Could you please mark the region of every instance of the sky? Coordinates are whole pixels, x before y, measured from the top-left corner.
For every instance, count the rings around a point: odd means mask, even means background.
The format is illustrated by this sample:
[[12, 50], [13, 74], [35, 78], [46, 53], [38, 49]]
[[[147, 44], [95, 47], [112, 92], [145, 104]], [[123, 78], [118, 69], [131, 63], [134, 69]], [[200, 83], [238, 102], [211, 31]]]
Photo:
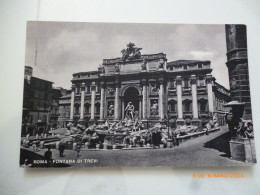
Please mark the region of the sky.
[[33, 76], [54, 82], [53, 87], [62, 87], [67, 89], [71, 88], [72, 73], [97, 70], [103, 59], [107, 59], [121, 57], [121, 50], [125, 48], [127, 43], [132, 42], [138, 47], [142, 47], [141, 54], [148, 54], [165, 53], [168, 60], [168, 62], [178, 60], [207, 60], [211, 61], [212, 74], [216, 79], [217, 82], [229, 89], [228, 72], [226, 65], [226, 56], [225, 25], [204, 25], [182, 24], [136, 24], [130, 23], [126, 24], [114, 23], [92, 23], [46, 22], [28, 22], [27, 25], [25, 65], [33, 67]]

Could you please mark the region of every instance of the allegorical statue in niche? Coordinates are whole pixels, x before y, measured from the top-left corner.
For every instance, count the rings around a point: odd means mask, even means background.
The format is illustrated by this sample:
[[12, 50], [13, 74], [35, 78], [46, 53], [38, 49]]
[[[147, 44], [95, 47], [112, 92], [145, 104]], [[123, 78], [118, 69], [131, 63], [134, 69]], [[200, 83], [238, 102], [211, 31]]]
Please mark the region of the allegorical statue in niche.
[[135, 108], [133, 104], [131, 103], [133, 102], [128, 102], [126, 109], [125, 107], [126, 114], [125, 114], [127, 118], [129, 118], [133, 119], [134, 115], [134, 110]]
[[135, 44], [130, 42], [131, 43], [127, 44], [127, 49], [125, 49], [121, 50], [122, 55], [122, 59], [123, 61], [128, 60], [138, 59], [141, 58], [141, 54], [140, 50], [142, 50], [142, 48], [139, 48], [135, 47]]
[[151, 92], [156, 93], [158, 93], [159, 89], [156, 83], [154, 82], [152, 83], [151, 84]]
[[151, 115], [154, 115], [152, 116], [157, 115], [158, 115], [158, 103], [155, 101], [154, 101], [151, 107]]
[[114, 105], [112, 104], [110, 104], [108, 110], [108, 116], [113, 116], [114, 114]]
[[114, 93], [114, 88], [110, 86], [108, 86], [107, 89], [109, 95], [113, 95]]

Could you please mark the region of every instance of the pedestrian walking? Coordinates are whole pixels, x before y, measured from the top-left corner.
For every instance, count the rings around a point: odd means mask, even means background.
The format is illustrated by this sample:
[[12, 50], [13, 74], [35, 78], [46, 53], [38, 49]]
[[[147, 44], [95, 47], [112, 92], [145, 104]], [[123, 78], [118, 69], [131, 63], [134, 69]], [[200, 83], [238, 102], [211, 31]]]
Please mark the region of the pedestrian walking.
[[206, 135], [209, 135], [209, 131], [211, 128], [210, 124], [208, 122], [206, 125], [206, 133], [205, 131]]
[[178, 140], [179, 134], [176, 132], [174, 132], [173, 136], [174, 142], [176, 146], [179, 146], [179, 138]]
[[162, 140], [161, 133], [156, 129], [152, 134], [152, 142], [154, 147], [156, 148], [156, 147], [160, 148], [161, 138]]
[[60, 142], [59, 148], [58, 148], [60, 153], [60, 157], [64, 157], [65, 143], [64, 142]]

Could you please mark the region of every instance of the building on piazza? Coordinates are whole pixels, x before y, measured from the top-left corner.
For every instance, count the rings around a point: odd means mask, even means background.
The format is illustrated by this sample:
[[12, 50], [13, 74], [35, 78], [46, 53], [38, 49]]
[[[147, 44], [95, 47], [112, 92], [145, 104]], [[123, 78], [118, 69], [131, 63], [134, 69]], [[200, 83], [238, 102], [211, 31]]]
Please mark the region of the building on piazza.
[[182, 60], [167, 62], [166, 54], [162, 53], [146, 55], [141, 54], [141, 48], [135, 47], [135, 43], [129, 43], [126, 48], [121, 51], [122, 57], [111, 59], [104, 59], [97, 71], [73, 73], [71, 94], [61, 97], [59, 103], [59, 111], [60, 115], [59, 120], [60, 126], [65, 126], [69, 121], [78, 122], [82, 124], [89, 125], [95, 123], [102, 123], [107, 120], [112, 121], [119, 121], [128, 117], [140, 119], [146, 127], [150, 127], [163, 120], [169, 119], [169, 123], [173, 128], [177, 125], [187, 124], [204, 125], [217, 114], [220, 125], [225, 125], [225, 115], [226, 111], [223, 105], [230, 101], [230, 95], [229, 90], [217, 83], [215, 79], [211, 74], [212, 70], [210, 65], [211, 61], [186, 60]]

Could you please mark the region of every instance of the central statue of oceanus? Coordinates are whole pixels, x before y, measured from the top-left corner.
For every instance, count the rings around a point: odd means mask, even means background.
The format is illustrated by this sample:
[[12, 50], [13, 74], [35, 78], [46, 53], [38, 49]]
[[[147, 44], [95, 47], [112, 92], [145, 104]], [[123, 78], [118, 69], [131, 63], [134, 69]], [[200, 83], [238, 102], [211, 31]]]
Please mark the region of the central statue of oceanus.
[[126, 112], [125, 116], [130, 119], [133, 119], [134, 117], [134, 113], [135, 109], [133, 104], [131, 103], [133, 102], [128, 102], [127, 107], [125, 109]]
[[127, 49], [124, 49], [121, 51], [122, 55], [122, 59], [123, 61], [128, 60], [140, 59], [141, 58], [141, 54], [140, 50], [142, 50], [142, 48], [139, 48], [135, 47], [135, 44], [130, 42], [131, 43], [127, 44]]

